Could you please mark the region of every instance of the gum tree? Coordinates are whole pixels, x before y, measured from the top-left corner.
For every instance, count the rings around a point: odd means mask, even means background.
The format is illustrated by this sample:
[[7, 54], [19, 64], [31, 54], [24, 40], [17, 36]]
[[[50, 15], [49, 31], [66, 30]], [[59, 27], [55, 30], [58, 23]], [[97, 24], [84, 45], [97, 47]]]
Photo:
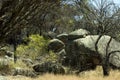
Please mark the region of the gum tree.
[[30, 33], [34, 33], [32, 31], [35, 31], [32, 29], [38, 30], [34, 32], [38, 32], [41, 36], [42, 32], [43, 31], [49, 29], [46, 25], [45, 26], [46, 22], [45, 20], [48, 14], [51, 14], [52, 16], [53, 8], [54, 8], [60, 4], [59, 0], [55, 0], [54, 2], [50, 0], [0, 0], [0, 47], [2, 47], [2, 45], [7, 43], [8, 44], [12, 44], [14, 47], [14, 52], [16, 49], [17, 45], [22, 43], [22, 39], [23, 35], [24, 35], [28, 36]]

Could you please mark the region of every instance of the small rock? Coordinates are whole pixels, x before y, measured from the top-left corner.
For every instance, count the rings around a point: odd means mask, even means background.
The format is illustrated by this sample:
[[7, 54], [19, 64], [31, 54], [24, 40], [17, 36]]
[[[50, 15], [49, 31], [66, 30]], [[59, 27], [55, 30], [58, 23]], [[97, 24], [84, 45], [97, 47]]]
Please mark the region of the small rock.
[[44, 73], [48, 73], [61, 74], [65, 74], [65, 71], [63, 67], [62, 66], [62, 65], [56, 63], [50, 62], [45, 62], [41, 64], [37, 64], [33, 66], [33, 69], [37, 72]]
[[3, 76], [0, 76], [0, 80], [7, 80], [7, 78]]
[[32, 77], [36, 77], [37, 76], [35, 72], [31, 70], [22, 68], [16, 67], [13, 71], [13, 76], [22, 75], [23, 76]]

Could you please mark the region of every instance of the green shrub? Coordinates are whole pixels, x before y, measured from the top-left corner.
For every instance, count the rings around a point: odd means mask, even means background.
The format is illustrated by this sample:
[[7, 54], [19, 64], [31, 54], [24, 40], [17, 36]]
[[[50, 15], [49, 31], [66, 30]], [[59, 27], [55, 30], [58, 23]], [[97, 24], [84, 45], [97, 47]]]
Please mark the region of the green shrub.
[[56, 62], [58, 60], [58, 56], [54, 53], [55, 52], [49, 51], [49, 54], [47, 58], [46, 56], [46, 61], [52, 62]]
[[16, 53], [18, 56], [27, 57], [33, 59], [34, 59], [39, 56], [42, 55], [47, 54], [48, 53], [46, 49], [46, 48], [48, 41], [49, 40], [44, 39], [41, 35], [40, 37], [37, 33], [37, 35], [31, 35], [29, 38], [30, 41], [28, 45], [19, 45], [17, 49]]

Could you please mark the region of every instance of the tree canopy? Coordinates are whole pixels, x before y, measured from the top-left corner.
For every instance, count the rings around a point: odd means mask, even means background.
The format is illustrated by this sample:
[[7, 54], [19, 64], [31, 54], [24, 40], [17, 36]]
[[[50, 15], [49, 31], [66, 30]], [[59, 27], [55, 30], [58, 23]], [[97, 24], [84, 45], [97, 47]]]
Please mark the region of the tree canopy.
[[[120, 12], [119, 6], [115, 6], [117, 5], [111, 0], [75, 0], [71, 1], [65, 0], [57, 0], [53, 1], [49, 0], [7, 0], [1, 0], [0, 3], [0, 41], [3, 42], [7, 39], [8, 39], [16, 35], [23, 34], [28, 35], [33, 34], [37, 34], [35, 33], [42, 35], [50, 31], [57, 33], [67, 33], [74, 30], [79, 28], [83, 28], [88, 30], [93, 34], [107, 34], [111, 36], [116, 37], [118, 40], [119, 35], [120, 23], [119, 25], [120, 17], [119, 10]], [[113, 33], [114, 31], [114, 35]]]

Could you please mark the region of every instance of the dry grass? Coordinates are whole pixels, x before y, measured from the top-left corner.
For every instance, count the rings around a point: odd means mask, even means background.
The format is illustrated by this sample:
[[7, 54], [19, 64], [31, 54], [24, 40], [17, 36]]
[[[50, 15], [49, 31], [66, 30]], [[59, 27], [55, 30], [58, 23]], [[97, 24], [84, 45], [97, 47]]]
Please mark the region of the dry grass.
[[7, 77], [8, 79], [9, 80], [120, 80], [120, 71], [116, 70], [116, 71], [111, 70], [113, 71], [110, 71], [110, 76], [106, 77], [103, 77], [102, 72], [102, 71], [101, 67], [98, 67], [95, 71], [91, 71], [83, 72], [78, 76], [74, 75], [58, 75], [48, 74], [42, 75], [36, 78], [31, 78], [20, 76], [13, 76], [15, 77], [11, 76]]

